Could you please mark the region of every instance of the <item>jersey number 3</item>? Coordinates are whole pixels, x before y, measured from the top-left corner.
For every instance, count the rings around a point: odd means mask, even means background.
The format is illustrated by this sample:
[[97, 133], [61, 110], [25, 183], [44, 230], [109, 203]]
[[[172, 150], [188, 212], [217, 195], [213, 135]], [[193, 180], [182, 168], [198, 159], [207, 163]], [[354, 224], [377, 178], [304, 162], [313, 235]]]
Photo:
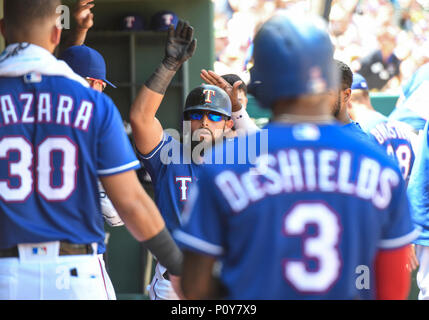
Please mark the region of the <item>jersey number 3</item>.
[[[77, 147], [68, 137], [48, 137], [39, 144], [36, 149], [37, 161], [37, 166], [36, 170], [37, 178], [37, 192], [48, 201], [62, 201], [67, 199], [75, 189], [76, 183], [77, 157]], [[0, 140], [0, 160], [4, 159], [8, 160], [11, 152], [19, 153], [18, 160], [14, 161], [9, 161], [9, 178], [17, 178], [19, 182], [17, 186], [10, 186], [10, 180], [0, 180], [0, 197], [7, 202], [24, 202], [34, 190], [33, 145], [21, 136], [9, 136]], [[61, 172], [60, 179], [61, 183], [58, 185], [53, 185], [53, 178], [54, 170], [52, 162], [54, 152], [61, 153]]]
[[[285, 215], [283, 229], [285, 235], [294, 237], [298, 236], [302, 238], [302, 251], [303, 258], [298, 260], [296, 259], [285, 259], [283, 263], [285, 280], [296, 290], [302, 293], [315, 294], [326, 292], [332, 287], [339, 277], [342, 265], [338, 248], [341, 232], [340, 222], [336, 213], [329, 207], [325, 204], [320, 202], [303, 202], [296, 205]], [[312, 235], [308, 234], [308, 226], [314, 227], [315, 231]], [[311, 261], [316, 266], [310, 267]]]

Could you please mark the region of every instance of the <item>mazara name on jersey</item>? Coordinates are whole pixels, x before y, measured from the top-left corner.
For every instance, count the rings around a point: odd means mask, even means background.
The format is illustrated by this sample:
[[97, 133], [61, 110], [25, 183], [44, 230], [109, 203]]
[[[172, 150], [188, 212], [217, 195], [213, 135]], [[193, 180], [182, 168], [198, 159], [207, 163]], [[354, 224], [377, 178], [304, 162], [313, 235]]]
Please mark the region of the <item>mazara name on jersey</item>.
[[[84, 99], [77, 104], [71, 96], [63, 95], [58, 95], [57, 104], [54, 108], [52, 104], [52, 93], [39, 93], [36, 99], [33, 93], [20, 93], [18, 101], [14, 101], [12, 95], [8, 94], [0, 96], [0, 103], [2, 118], [0, 121], [0, 125], [3, 126], [18, 124], [41, 123], [53, 123], [66, 126], [73, 126], [74, 128], [86, 131], [90, 123], [93, 111], [93, 103]], [[19, 103], [23, 105], [21, 116], [18, 114], [16, 106]], [[78, 109], [75, 118], [71, 120], [71, 113], [76, 106]]]
[[226, 199], [233, 211], [240, 212], [252, 203], [260, 200], [267, 196], [285, 193], [315, 191], [337, 193], [356, 196], [364, 200], [370, 200], [378, 209], [385, 209], [389, 204], [392, 197], [392, 189], [399, 184], [401, 178], [394, 170], [388, 167], [383, 167], [374, 159], [367, 157], [360, 157], [356, 175], [352, 166], [354, 160], [351, 152], [326, 149], [315, 150], [309, 149], [300, 150], [296, 149], [283, 149], [274, 154], [267, 154], [260, 157], [258, 165], [237, 176], [233, 171], [226, 170], [220, 173], [215, 177], [215, 183]]
[[370, 130], [370, 133], [375, 137], [379, 144], [384, 144], [387, 140], [392, 139], [404, 139], [410, 141], [410, 137], [408, 132], [403, 128], [401, 126], [397, 126], [391, 123], [387, 122], [380, 122], [382, 123], [378, 123], [375, 127]]

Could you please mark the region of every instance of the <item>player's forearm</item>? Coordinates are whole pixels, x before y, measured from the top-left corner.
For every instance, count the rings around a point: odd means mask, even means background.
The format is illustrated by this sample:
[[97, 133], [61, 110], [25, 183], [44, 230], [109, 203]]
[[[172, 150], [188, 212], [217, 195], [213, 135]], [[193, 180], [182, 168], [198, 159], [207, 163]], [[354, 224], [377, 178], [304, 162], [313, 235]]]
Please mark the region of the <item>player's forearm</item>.
[[136, 98], [131, 107], [130, 116], [131, 125], [135, 127], [139, 126], [146, 127], [153, 121], [164, 97], [166, 91], [170, 83], [176, 72], [168, 69], [161, 63], [152, 75], [146, 81], [138, 93]]
[[147, 240], [155, 235], [164, 228], [165, 224], [160, 214], [158, 209], [153, 201], [145, 191], [141, 185], [136, 175], [135, 171], [127, 171], [118, 174], [107, 176], [101, 176], [100, 180], [110, 200], [121, 218], [133, 236], [139, 241]]
[[150, 206], [149, 200], [144, 203], [140, 200], [133, 202], [129, 201], [130, 205], [125, 209], [118, 211], [121, 218], [124, 222], [131, 234], [139, 241], [144, 241], [155, 236], [157, 234], [166, 226], [157, 208], [154, 204]]
[[144, 86], [136, 99], [131, 109], [130, 116], [130, 122], [134, 139], [134, 142], [139, 152], [143, 154], [148, 154], [159, 144], [163, 136], [163, 129], [161, 124], [155, 116], [159, 106], [161, 103], [163, 96], [151, 90]]
[[165, 67], [163, 63], [160, 64], [150, 77], [146, 81], [138, 93], [136, 98], [131, 107], [130, 116], [131, 120], [136, 123], [134, 124], [146, 121], [150, 121], [154, 118], [163, 99], [166, 91], [170, 83], [176, 72], [177, 71], [170, 70]]
[[219, 282], [215, 278], [211, 278], [207, 284], [206, 282], [203, 286], [201, 283], [185, 281], [187, 282], [182, 282], [182, 293], [187, 300], [215, 300], [224, 299], [220, 293], [221, 291]]
[[136, 98], [131, 107], [130, 115], [131, 126], [146, 126], [155, 119], [156, 114], [163, 99], [166, 91], [170, 83], [176, 72], [168, 69], [161, 63], [150, 77], [146, 81], [138, 93]]
[[157, 259], [170, 273], [176, 276], [181, 276], [183, 256], [180, 250], [175, 243], [170, 234], [165, 227], [165, 223], [155, 204], [150, 197], [146, 194], [141, 186], [136, 186], [135, 179], [130, 179], [130, 184], [123, 188], [129, 190], [124, 190], [118, 194], [113, 193], [113, 202], [121, 218], [124, 222], [127, 228], [134, 238], [141, 242]]
[[217, 299], [221, 298], [219, 282], [212, 277], [212, 271], [216, 260], [213, 257], [205, 256], [189, 251], [184, 251], [183, 270], [181, 280], [181, 288], [184, 296], [190, 300], [204, 300]]
[[152, 90], [144, 85], [140, 90], [138, 94], [131, 107], [130, 114], [130, 122], [132, 127], [142, 127], [146, 126], [155, 120], [155, 116], [163, 99], [164, 95], [156, 92]]
[[125, 224], [132, 235], [146, 247], [168, 271], [170, 273], [176, 276], [180, 276], [182, 269], [183, 256], [182, 253], [172, 238], [165, 226], [165, 224], [157, 208], [153, 204], [151, 200], [146, 202], [135, 205], [134, 209], [129, 212], [122, 212], [121, 218], [124, 220]]
[[88, 29], [75, 28], [77, 29], [72, 30], [72, 32], [67, 42], [67, 47], [75, 46], [79, 46], [84, 44], [87, 34]]

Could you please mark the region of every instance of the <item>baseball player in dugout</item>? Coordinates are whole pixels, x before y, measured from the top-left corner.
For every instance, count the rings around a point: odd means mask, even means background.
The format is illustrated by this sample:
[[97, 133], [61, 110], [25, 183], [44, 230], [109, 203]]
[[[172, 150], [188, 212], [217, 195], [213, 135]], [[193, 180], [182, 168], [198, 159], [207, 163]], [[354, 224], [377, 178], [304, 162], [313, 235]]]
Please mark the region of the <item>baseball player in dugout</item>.
[[[247, 112], [242, 108], [238, 100], [238, 88], [242, 82], [238, 81], [232, 85], [218, 75], [206, 70], [201, 71], [217, 85], [204, 84], [191, 90], [187, 96], [183, 113], [183, 136], [177, 136], [164, 130], [156, 115], [169, 85], [174, 76], [184, 62], [191, 58], [196, 48], [197, 41], [193, 38], [194, 30], [187, 22], [180, 20], [175, 28], [171, 24], [167, 32], [167, 39], [165, 49], [165, 57], [140, 90], [132, 106], [130, 113], [130, 120], [135, 144], [138, 156], [149, 173], [155, 190], [155, 201], [166, 223], [168, 230], [172, 231], [180, 226], [183, 206], [187, 201], [189, 188], [198, 179], [200, 167], [211, 157], [206, 151], [210, 149], [214, 143], [225, 140], [227, 135], [231, 133], [231, 128], [235, 125], [236, 131], [246, 133], [251, 131], [243, 128], [247, 123], [245, 119], [249, 119]], [[158, 261], [153, 279], [149, 291], [150, 298], [155, 300], [159, 299], [166, 300], [179, 298], [172, 287], [162, 263]]]
[[417, 145], [417, 135], [412, 131], [408, 125], [398, 121], [390, 120], [385, 116], [375, 110], [371, 103], [368, 87], [366, 80], [362, 75], [356, 73], [353, 75], [352, 92], [350, 102], [348, 105], [348, 111], [351, 119], [360, 123], [362, 130], [374, 137], [376, 142], [385, 150], [387, 154], [393, 157], [397, 162], [403, 176], [404, 180], [408, 183], [412, 169], [414, 163]]
[[412, 225], [404, 181], [395, 163], [380, 149], [368, 148], [366, 143], [347, 130], [332, 115], [333, 95], [329, 92], [338, 88], [338, 77], [333, 58], [333, 48], [324, 22], [320, 17], [302, 16], [294, 12], [279, 13], [263, 24], [254, 39], [254, 63], [249, 90], [263, 107], [271, 109], [273, 113], [272, 121], [263, 130], [224, 143], [239, 145], [241, 140], [257, 136], [267, 129], [269, 138], [266, 154], [261, 152], [254, 163], [236, 164], [206, 165], [200, 169], [198, 181], [193, 185], [182, 218], [182, 227], [174, 232], [174, 237], [184, 252], [184, 260], [181, 287], [184, 296], [189, 299], [356, 299], [406, 299], [410, 288], [410, 272], [406, 266], [411, 241], [418, 235], [418, 230]]
[[0, 22], [1, 31], [8, 45], [0, 57], [0, 101], [2, 113], [0, 135], [0, 265], [2, 272], [0, 299], [108, 299], [103, 280], [102, 270], [97, 255], [97, 244], [104, 240], [104, 234], [97, 183], [99, 179], [126, 226], [137, 241], [141, 241], [167, 269], [173, 282], [178, 280], [182, 264], [182, 254], [171, 237], [155, 204], [145, 192], [138, 180], [135, 171], [140, 166], [124, 129], [119, 112], [110, 98], [90, 88], [87, 81], [75, 73], [65, 62], [58, 60], [52, 55], [61, 38], [61, 29], [57, 24], [59, 0], [4, 0], [4, 17]]

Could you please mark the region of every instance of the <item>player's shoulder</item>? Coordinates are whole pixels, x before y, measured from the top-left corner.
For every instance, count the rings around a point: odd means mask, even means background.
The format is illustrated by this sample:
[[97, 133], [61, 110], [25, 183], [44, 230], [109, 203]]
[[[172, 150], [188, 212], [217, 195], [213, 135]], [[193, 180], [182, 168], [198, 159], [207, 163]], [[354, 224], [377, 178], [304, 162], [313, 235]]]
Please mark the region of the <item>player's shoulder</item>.
[[343, 130], [346, 127], [338, 128], [334, 128], [331, 139], [335, 139], [333, 143], [338, 148], [349, 152], [358, 158], [367, 157], [365, 158], [370, 158], [378, 162], [381, 166], [393, 168], [395, 171], [399, 171], [395, 162], [392, 157], [388, 156], [384, 148], [381, 147], [375, 140], [372, 135], [368, 134], [361, 129], [359, 125], [352, 124], [348, 127], [353, 129]]
[[394, 119], [389, 119], [387, 123], [390, 126], [398, 129], [402, 131], [407, 134], [412, 135], [416, 135], [415, 129], [410, 125], [407, 123]]
[[140, 160], [144, 161], [148, 161], [154, 159], [160, 160], [163, 163], [169, 163], [168, 158], [170, 158], [170, 161], [172, 156], [177, 154], [178, 150], [180, 153], [181, 145], [180, 140], [180, 136], [178, 132], [173, 132], [168, 130], [164, 130], [160, 141], [157, 146], [154, 147], [153, 150], [148, 153], [144, 154], [140, 152], [136, 146], [136, 152]]

